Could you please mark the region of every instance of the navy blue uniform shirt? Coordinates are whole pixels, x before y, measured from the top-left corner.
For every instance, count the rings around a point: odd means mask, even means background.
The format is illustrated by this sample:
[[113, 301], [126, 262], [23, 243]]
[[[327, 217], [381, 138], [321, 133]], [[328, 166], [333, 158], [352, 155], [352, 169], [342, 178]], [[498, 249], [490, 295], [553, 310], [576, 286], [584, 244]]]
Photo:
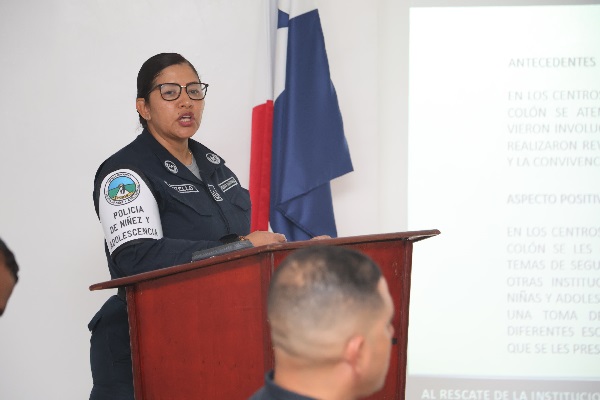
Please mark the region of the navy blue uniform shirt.
[[[200, 180], [160, 144], [145, 129], [135, 140], [102, 163], [95, 176], [93, 197], [95, 208], [105, 234], [105, 248], [110, 274], [113, 279], [190, 262], [194, 252], [224, 244], [219, 240], [228, 235], [247, 235], [250, 229], [250, 199], [248, 191], [241, 187], [238, 179], [219, 156], [198, 142], [189, 139], [188, 145], [200, 169]], [[133, 400], [133, 381], [127, 306], [123, 298], [112, 296], [96, 314], [87, 326], [92, 333], [90, 355], [93, 383], [90, 400]]]
[[[106, 160], [99, 168], [96, 174], [94, 188], [94, 204], [105, 231], [107, 255], [111, 277], [116, 278], [189, 262], [193, 252], [224, 244], [218, 240], [229, 234], [246, 235], [250, 229], [250, 199], [248, 191], [240, 185], [238, 178], [225, 164], [223, 159], [201, 144], [190, 139], [189, 146], [200, 170], [201, 180], [157, 142], [148, 131], [144, 130], [134, 141]], [[124, 182], [119, 190], [127, 196], [124, 201], [116, 195], [119, 182]], [[148, 202], [156, 204], [154, 212], [147, 206]]]

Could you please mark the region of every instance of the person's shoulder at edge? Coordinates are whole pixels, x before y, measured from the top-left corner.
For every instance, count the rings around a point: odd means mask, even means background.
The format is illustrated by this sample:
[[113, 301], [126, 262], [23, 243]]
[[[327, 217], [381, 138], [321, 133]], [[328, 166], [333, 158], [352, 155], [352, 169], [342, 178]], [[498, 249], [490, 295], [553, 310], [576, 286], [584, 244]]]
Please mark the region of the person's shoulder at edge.
[[274, 381], [274, 371], [272, 370], [265, 374], [264, 381], [264, 386], [257, 390], [253, 395], [248, 398], [248, 400], [318, 400], [313, 398], [304, 396], [294, 392], [291, 392], [277, 385]]

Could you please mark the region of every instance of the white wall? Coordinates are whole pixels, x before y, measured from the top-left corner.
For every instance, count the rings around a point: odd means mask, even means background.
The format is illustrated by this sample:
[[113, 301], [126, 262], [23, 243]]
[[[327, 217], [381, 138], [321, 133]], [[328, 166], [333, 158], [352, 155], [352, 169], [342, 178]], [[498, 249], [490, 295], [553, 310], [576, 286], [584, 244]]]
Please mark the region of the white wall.
[[[210, 86], [202, 127], [195, 137], [223, 156], [247, 188], [248, 178], [250, 122], [253, 97], [254, 53], [260, 27], [261, 0], [181, 0], [173, 2], [154, 0], [44, 0], [3, 0], [0, 4], [0, 225], [0, 235], [15, 253], [21, 269], [20, 279], [0, 324], [0, 399], [85, 399], [91, 387], [88, 321], [112, 292], [89, 292], [89, 285], [110, 279], [103, 254], [103, 235], [92, 204], [93, 175], [100, 162], [134, 138], [139, 131], [135, 109], [136, 75], [143, 61], [158, 52], [179, 51], [193, 63]], [[328, 0], [319, 3], [334, 83], [337, 89], [355, 171], [333, 183], [339, 236], [404, 230], [404, 201], [399, 198], [405, 185], [405, 151], [402, 147], [406, 112], [398, 111], [405, 101], [401, 79], [385, 79], [388, 74], [395, 76], [396, 52], [384, 53], [379, 46], [398, 48], [388, 35], [402, 29], [402, 14], [395, 22], [391, 12], [398, 7], [394, 1]]]

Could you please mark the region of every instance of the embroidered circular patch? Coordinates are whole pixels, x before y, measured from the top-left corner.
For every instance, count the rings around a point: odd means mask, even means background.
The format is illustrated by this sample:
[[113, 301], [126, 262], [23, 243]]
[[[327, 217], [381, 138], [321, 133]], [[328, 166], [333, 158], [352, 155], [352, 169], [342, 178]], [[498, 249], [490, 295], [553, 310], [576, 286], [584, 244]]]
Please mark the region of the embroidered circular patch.
[[104, 193], [107, 203], [114, 205], [121, 205], [129, 203], [137, 198], [139, 194], [140, 188], [139, 182], [135, 176], [125, 171], [120, 171], [109, 177], [104, 186]]

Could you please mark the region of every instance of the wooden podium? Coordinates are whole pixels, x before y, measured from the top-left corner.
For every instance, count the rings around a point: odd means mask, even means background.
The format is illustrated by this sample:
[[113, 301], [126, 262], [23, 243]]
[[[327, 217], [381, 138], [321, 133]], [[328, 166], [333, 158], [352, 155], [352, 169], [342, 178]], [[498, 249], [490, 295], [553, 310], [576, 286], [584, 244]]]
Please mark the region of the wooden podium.
[[263, 385], [265, 372], [273, 368], [273, 359], [266, 313], [266, 299], [270, 278], [274, 270], [292, 250], [316, 244], [342, 246], [355, 249], [369, 255], [382, 269], [395, 304], [394, 326], [396, 334], [389, 369], [384, 388], [369, 399], [404, 399], [411, 265], [413, 242], [440, 234], [439, 230], [429, 230], [287, 243], [251, 248], [204, 260], [92, 285], [90, 290], [125, 287], [127, 296], [136, 400], [168, 399], [245, 400]]

